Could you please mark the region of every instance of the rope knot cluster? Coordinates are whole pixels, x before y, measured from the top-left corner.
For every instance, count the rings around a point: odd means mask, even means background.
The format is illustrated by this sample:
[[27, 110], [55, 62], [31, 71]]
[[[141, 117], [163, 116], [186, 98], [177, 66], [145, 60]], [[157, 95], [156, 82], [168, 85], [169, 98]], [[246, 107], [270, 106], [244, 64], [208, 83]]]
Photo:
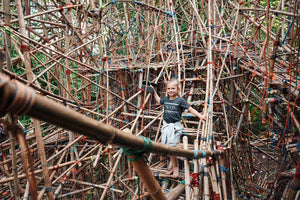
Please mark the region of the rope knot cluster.
[[134, 162], [132, 161], [136, 161], [142, 158], [143, 158], [147, 161], [146, 157], [143, 155], [146, 153], [152, 152], [151, 151], [153, 147], [153, 144], [151, 140], [149, 138], [141, 136], [138, 136], [142, 138], [143, 138], [144, 142], [144, 144], [143, 149], [139, 150], [132, 149], [128, 148], [122, 148], [124, 152], [124, 153], [127, 157], [133, 155], [136, 157], [132, 158], [128, 158], [128, 160]]

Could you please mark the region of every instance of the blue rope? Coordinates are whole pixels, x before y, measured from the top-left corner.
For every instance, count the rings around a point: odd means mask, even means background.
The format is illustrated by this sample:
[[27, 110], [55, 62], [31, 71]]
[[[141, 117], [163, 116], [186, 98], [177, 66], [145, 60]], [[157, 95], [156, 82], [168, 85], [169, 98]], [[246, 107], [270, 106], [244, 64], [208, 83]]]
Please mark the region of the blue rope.
[[[197, 159], [206, 157], [206, 152], [203, 150], [193, 150], [194, 154], [194, 158]], [[198, 157], [198, 152], [201, 152], [202, 153], [201, 157]]]

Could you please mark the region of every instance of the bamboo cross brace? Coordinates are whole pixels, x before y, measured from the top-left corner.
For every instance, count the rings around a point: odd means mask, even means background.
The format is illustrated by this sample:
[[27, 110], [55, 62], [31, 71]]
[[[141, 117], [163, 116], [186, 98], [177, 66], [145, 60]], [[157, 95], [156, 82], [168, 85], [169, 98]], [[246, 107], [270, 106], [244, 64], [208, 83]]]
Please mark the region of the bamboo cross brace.
[[119, 164], [120, 160], [122, 156], [122, 154], [123, 153], [119, 152], [116, 160], [114, 166], [110, 172], [110, 175], [106, 184], [103, 192], [100, 198], [100, 200], [103, 200], [104, 199], [106, 194], [111, 182], [115, 172], [116, 172], [116, 169]]
[[[73, 168], [75, 168], [73, 167], [79, 163], [77, 162], [80, 162], [90, 154], [101, 145], [99, 143], [97, 146], [96, 144], [94, 148], [93, 148], [88, 152], [80, 158], [78, 158], [76, 162], [73, 164], [66, 170], [61, 174], [53, 181], [52, 180], [52, 184], [56, 183], [58, 181], [67, 173]], [[92, 158], [91, 156], [90, 158]]]
[[[68, 161], [70, 162], [60, 163], [53, 166], [49, 166], [48, 169], [48, 170], [52, 170], [55, 171], [61, 168], [69, 165], [76, 164], [76, 161]], [[8, 182], [15, 181], [12, 179], [14, 179], [13, 177], [9, 177], [4, 180], [0, 180], [0, 184], [6, 183]], [[90, 156], [81, 160], [82, 162], [93, 159], [97, 156], [94, 155], [92, 156]], [[21, 179], [26, 178], [26, 174], [24, 173], [25, 174], [20, 174], [16, 177], [19, 179]], [[42, 169], [38, 169], [33, 172], [33, 174], [39, 174], [43, 172], [43, 170]]]

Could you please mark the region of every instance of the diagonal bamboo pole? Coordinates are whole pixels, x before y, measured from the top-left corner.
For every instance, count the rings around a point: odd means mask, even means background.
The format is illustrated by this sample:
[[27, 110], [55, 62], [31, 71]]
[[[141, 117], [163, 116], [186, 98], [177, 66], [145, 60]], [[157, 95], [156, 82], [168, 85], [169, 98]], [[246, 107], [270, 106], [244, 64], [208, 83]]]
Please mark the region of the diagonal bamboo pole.
[[15, 130], [15, 133], [22, 151], [22, 158], [24, 169], [26, 176], [27, 181], [28, 179], [29, 185], [29, 189], [31, 197], [33, 200], [37, 200], [37, 192], [36, 179], [33, 172], [32, 158], [30, 154], [30, 150], [27, 143], [24, 135], [21, 130], [17, 130], [19, 129]]
[[[162, 192], [162, 191], [159, 185], [143, 158], [131, 162], [134, 168], [147, 188], [149, 193], [154, 200], [165, 200], [166, 198]], [[131, 159], [135, 160], [133, 159], [137, 158], [133, 155], [127, 157]]]
[[113, 168], [110, 172], [110, 175], [104, 189], [100, 198], [100, 200], [103, 200], [104, 199], [108, 189], [110, 185], [115, 172], [116, 172], [116, 170], [119, 164], [120, 160], [122, 156], [122, 152], [119, 152]]

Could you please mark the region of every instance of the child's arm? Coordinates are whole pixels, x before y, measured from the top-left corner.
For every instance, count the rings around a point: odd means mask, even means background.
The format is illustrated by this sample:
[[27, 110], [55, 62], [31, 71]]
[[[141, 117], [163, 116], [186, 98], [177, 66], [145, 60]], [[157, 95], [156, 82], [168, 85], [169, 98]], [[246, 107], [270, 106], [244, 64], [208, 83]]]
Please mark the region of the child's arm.
[[[154, 97], [157, 103], [160, 104], [160, 98], [154, 88], [154, 94], [153, 92], [154, 96]], [[152, 86], [151, 85], [151, 87], [152, 87]]]
[[191, 107], [190, 106], [187, 110], [195, 116], [196, 116], [201, 120], [206, 121], [206, 115], [200, 113], [193, 108]]

